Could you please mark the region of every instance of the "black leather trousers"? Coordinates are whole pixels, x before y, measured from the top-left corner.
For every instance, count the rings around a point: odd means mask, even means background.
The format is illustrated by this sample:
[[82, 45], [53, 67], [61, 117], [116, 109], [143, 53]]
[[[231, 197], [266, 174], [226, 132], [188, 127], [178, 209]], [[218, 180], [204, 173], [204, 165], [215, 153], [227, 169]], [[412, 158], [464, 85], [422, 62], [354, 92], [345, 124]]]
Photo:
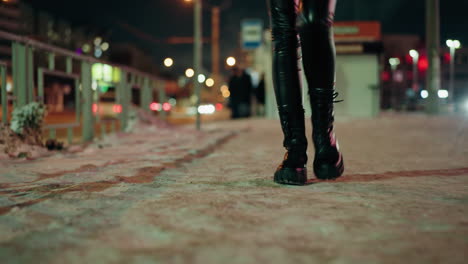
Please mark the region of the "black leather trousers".
[[[331, 27], [333, 22], [336, 0], [300, 0], [299, 6], [292, 0], [269, 0], [273, 45], [273, 71], [275, 92], [280, 113], [284, 107], [291, 112], [303, 112], [298, 67], [298, 57], [297, 50], [299, 33], [302, 52], [302, 56], [305, 73], [308, 83], [311, 97], [315, 88], [333, 90], [335, 79], [335, 49]], [[298, 114], [290, 113], [289, 125], [296, 127], [298, 121], [293, 116]]]

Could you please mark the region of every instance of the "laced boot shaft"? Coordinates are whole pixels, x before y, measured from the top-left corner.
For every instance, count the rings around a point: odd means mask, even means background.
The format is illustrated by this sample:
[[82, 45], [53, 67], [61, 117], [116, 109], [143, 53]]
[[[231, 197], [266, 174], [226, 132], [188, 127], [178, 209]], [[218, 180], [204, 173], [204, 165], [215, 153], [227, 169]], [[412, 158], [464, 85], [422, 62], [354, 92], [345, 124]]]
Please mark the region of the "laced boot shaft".
[[297, 168], [304, 167], [308, 160], [306, 152], [308, 143], [305, 134], [304, 111], [302, 108], [296, 111], [301, 114], [297, 115], [297, 112], [291, 117], [291, 111], [288, 111], [288, 106], [284, 106], [279, 109], [280, 118], [282, 129], [284, 136], [283, 145], [287, 151], [284, 157], [283, 163], [279, 166], [293, 168]]
[[339, 177], [343, 172], [344, 168], [342, 156], [340, 152], [334, 132], [334, 120], [333, 103], [342, 102], [334, 100], [339, 96], [333, 89], [313, 88], [310, 93], [312, 110], [313, 140], [315, 148], [314, 171], [316, 176], [321, 179], [331, 179]]
[[308, 158], [306, 153], [307, 149], [307, 140], [305, 134], [304, 110], [300, 104], [298, 106], [284, 105], [279, 108], [279, 112], [282, 130], [284, 135], [283, 145], [287, 151], [282, 162], [278, 167], [274, 175], [275, 182], [283, 184], [302, 185], [306, 183], [307, 179], [307, 173], [306, 166]]

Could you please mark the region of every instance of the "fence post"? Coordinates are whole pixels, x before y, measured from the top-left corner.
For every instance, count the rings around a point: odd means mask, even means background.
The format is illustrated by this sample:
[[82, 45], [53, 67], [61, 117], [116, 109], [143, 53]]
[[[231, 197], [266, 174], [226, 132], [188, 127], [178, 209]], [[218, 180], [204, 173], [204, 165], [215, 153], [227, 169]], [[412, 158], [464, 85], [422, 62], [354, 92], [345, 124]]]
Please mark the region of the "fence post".
[[81, 80], [77, 79], [75, 81], [75, 105], [75, 110], [76, 122], [80, 123], [81, 112], [82, 106], [81, 108], [82, 103], [80, 87], [80, 81]]
[[66, 56], [66, 73], [71, 74], [73, 70], [73, 62], [72, 58], [68, 56], [67, 58]]
[[8, 102], [7, 98], [6, 79], [6, 69], [7, 71], [6, 65], [0, 65], [1, 85], [1, 92], [0, 90], [1, 95], [2, 115], [2, 120], [5, 125], [8, 123]]
[[81, 77], [83, 100], [82, 116], [83, 114], [82, 122], [82, 136], [83, 142], [88, 142], [93, 140], [94, 134], [94, 123], [92, 110], [93, 96], [91, 70], [90, 62], [86, 61], [82, 61], [81, 66]]
[[141, 107], [144, 111], [149, 112], [151, 111], [149, 107], [151, 103], [153, 100], [152, 95], [151, 88], [149, 84], [150, 83], [148, 78], [146, 76], [143, 81], [143, 84], [141, 90], [140, 96]]
[[55, 54], [51, 52], [49, 53], [48, 54], [48, 66], [49, 70], [53, 71], [54, 69], [55, 71]]
[[38, 68], [37, 72], [37, 76], [38, 92], [38, 100], [43, 103], [45, 104], [44, 91], [44, 81], [43, 70], [42, 68]]
[[26, 105], [27, 101], [27, 84], [26, 77], [27, 79], [26, 72], [27, 68], [26, 67], [26, 47], [18, 43], [13, 42], [12, 53], [13, 66], [14, 90], [14, 94], [16, 98], [15, 103], [15, 107], [20, 107]]
[[28, 103], [36, 101], [34, 97], [34, 56], [33, 49], [32, 47], [28, 47], [26, 48], [27, 56], [27, 101]]
[[117, 98], [122, 108], [122, 112], [120, 114], [120, 125], [121, 123], [120, 130], [124, 132], [126, 128], [128, 123], [129, 99], [129, 95], [128, 94], [129, 88], [127, 72], [126, 72], [122, 70], [121, 75], [120, 82], [117, 87]]

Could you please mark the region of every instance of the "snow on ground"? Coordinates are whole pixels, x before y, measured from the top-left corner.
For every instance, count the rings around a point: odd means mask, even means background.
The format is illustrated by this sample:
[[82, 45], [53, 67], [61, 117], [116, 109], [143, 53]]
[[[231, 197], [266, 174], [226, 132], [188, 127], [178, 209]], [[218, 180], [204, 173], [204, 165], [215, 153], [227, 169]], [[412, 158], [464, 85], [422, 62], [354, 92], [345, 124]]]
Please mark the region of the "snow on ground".
[[[312, 181], [305, 187], [281, 186], [272, 182], [272, 174], [284, 154], [279, 121], [255, 119], [206, 124], [204, 133], [187, 128], [146, 126], [131, 134], [118, 134], [77, 153], [63, 153], [32, 161], [0, 161], [0, 258], [8, 263], [299, 263], [466, 263], [468, 255], [468, 123], [466, 119], [454, 117], [430, 117], [423, 115], [386, 115], [376, 119], [354, 119], [337, 122], [336, 131], [345, 159], [346, 170], [343, 179], [329, 182]], [[313, 159], [313, 147], [310, 143], [309, 156]], [[309, 175], [313, 178], [310, 162]]]

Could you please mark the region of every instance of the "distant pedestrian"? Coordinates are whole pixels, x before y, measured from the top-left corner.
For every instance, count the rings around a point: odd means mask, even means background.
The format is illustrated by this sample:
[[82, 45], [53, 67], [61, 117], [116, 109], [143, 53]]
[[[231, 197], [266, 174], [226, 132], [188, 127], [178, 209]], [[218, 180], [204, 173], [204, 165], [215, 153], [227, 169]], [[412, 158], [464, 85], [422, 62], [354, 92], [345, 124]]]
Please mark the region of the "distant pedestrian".
[[232, 74], [229, 81], [229, 89], [230, 93], [229, 106], [232, 110], [232, 114], [231, 116], [233, 119], [251, 117], [251, 97], [253, 88], [252, 85], [252, 81], [250, 75], [246, 71], [241, 69], [235, 66], [232, 70]]
[[255, 95], [256, 99], [257, 107], [256, 106], [257, 115], [263, 116], [265, 113], [265, 74], [262, 74], [261, 77], [260, 81], [255, 89]]

